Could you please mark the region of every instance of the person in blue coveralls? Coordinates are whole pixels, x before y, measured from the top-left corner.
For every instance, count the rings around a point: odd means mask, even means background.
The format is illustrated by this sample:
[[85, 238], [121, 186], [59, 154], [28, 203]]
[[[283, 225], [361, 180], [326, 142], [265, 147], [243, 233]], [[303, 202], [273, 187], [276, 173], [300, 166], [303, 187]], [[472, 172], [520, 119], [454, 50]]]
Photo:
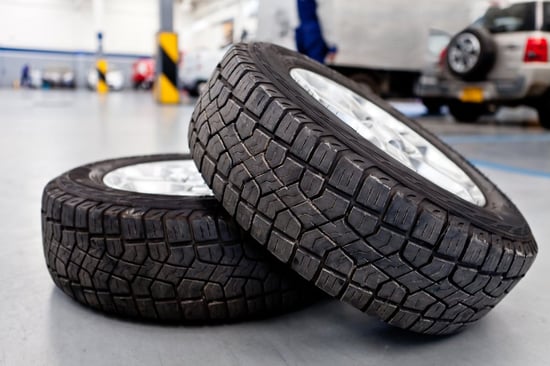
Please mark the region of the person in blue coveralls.
[[27, 64], [25, 64], [22, 69], [21, 73], [20, 86], [23, 87], [31, 87], [32, 85], [30, 74], [30, 66]]
[[336, 45], [329, 46], [323, 36], [321, 27], [317, 13], [317, 5], [316, 0], [297, 0], [299, 20], [300, 20], [300, 25], [296, 28], [295, 33], [296, 43], [298, 52], [304, 54], [321, 63], [325, 63], [325, 61], [332, 61], [337, 51]]

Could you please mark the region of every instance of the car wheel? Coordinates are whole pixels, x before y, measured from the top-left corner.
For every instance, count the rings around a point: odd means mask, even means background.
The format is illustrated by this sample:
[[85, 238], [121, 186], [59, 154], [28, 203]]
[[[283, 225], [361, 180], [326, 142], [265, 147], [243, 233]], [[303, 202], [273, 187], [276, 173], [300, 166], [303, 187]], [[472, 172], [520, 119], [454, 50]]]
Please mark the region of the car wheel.
[[441, 113], [441, 108], [442, 108], [444, 104], [440, 99], [432, 98], [422, 98], [422, 102], [425, 107], [426, 107], [428, 116], [429, 115], [440, 115]]
[[452, 38], [447, 49], [446, 58], [447, 67], [452, 74], [464, 80], [471, 81], [476, 81], [485, 79], [488, 73], [492, 68], [495, 62], [496, 56], [496, 44], [490, 33], [486, 29], [479, 27], [471, 27], [459, 33]]
[[213, 196], [188, 156], [182, 155], [156, 155], [110, 160], [91, 164], [76, 168], [51, 181], [44, 189], [42, 207], [42, 227], [44, 251], [48, 269], [55, 283], [61, 290], [81, 303], [98, 310], [122, 316], [162, 321], [185, 322], [227, 321], [265, 316], [290, 310], [315, 299], [315, 294], [305, 282], [272, 258], [265, 250], [254, 243], [238, 229]]
[[467, 103], [454, 101], [449, 103], [448, 107], [450, 113], [457, 122], [468, 123], [474, 123], [478, 121], [481, 116], [485, 114], [489, 111], [486, 105], [473, 103]]
[[536, 106], [539, 118], [539, 121], [542, 127], [546, 129], [550, 129], [550, 105], [548, 101], [550, 100], [550, 92], [548, 92], [544, 94], [544, 95]]
[[441, 334], [454, 332], [479, 319], [495, 306], [525, 274], [535, 258], [537, 247], [527, 223], [512, 202], [475, 168], [444, 143], [362, 87], [332, 70], [292, 51], [270, 44], [235, 45], [225, 56], [209, 81], [209, 90], [199, 99], [190, 124], [189, 139], [193, 157], [204, 178], [230, 215], [260, 244], [306, 279], [328, 294], [398, 327], [422, 333]]

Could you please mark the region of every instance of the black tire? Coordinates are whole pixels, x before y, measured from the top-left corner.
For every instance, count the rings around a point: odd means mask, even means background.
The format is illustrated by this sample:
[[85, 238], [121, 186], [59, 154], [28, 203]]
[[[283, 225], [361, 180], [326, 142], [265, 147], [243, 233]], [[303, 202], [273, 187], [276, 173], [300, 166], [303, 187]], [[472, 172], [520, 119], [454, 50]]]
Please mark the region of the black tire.
[[478, 121], [481, 116], [488, 113], [489, 111], [486, 105], [482, 104], [472, 103], [466, 103], [457, 101], [449, 102], [449, 112], [457, 122], [466, 123], [474, 123]]
[[180, 322], [222, 322], [266, 316], [289, 311], [315, 299], [311, 286], [272, 258], [264, 249], [254, 244], [238, 229], [213, 197], [189, 197], [135, 193], [108, 188], [103, 182], [103, 176], [111, 170], [124, 166], [147, 162], [189, 159], [186, 155], [155, 155], [111, 160], [91, 164], [74, 169], [51, 181], [44, 189], [42, 205], [43, 244], [48, 269], [56, 285], [67, 294], [79, 302], [95, 309], [120, 316], [150, 320]]
[[424, 106], [425, 106], [427, 110], [427, 114], [430, 115], [436, 116], [441, 114], [441, 108], [442, 108], [444, 104], [440, 99], [434, 98], [422, 98], [422, 102]]
[[541, 98], [536, 107], [538, 114], [539, 118], [539, 122], [543, 128], [550, 130], [550, 92], [546, 92]]
[[456, 45], [458, 38], [466, 34], [474, 36], [479, 41], [480, 47], [480, 52], [476, 63], [469, 69], [462, 71], [453, 67], [453, 63], [451, 61], [452, 53], [447, 51], [446, 60], [447, 69], [455, 76], [466, 81], [478, 81], [485, 80], [489, 72], [494, 66], [496, 58], [496, 44], [492, 36], [489, 31], [482, 27], [470, 27], [455, 35], [451, 40], [447, 49], [450, 50]]
[[[536, 255], [537, 247], [527, 223], [515, 207], [493, 184], [449, 147], [372, 94], [364, 93], [361, 87], [337, 73], [294, 52], [270, 44], [254, 43], [249, 45], [236, 45], [225, 56], [209, 81], [209, 92], [202, 95], [193, 114], [189, 134], [193, 157], [203, 176], [225, 208], [250, 235], [283, 262], [328, 294], [396, 326], [417, 332], [434, 334], [451, 333], [480, 318], [496, 305], [526, 273]], [[340, 83], [378, 105], [422, 135], [457, 164], [475, 181], [487, 198], [487, 206], [480, 207], [460, 199], [405, 167], [369, 143], [314, 99], [290, 77], [289, 71], [296, 67], [313, 71]]]

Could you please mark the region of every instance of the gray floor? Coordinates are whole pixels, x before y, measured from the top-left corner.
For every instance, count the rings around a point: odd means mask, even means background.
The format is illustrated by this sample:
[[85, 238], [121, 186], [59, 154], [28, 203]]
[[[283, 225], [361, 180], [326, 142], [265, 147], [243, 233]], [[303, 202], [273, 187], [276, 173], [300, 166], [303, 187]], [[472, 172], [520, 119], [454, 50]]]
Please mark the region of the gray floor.
[[[448, 117], [420, 118], [427, 127], [439, 134], [474, 162], [515, 201], [530, 223], [541, 250], [538, 258], [528, 275], [501, 304], [482, 321], [456, 336], [434, 339], [395, 330], [343, 304], [328, 301], [304, 310], [273, 319], [226, 326], [196, 327], [172, 327], [141, 324], [109, 318], [78, 305], [55, 288], [46, 270], [42, 254], [39, 213], [41, 190], [49, 179], [75, 166], [101, 159], [139, 154], [188, 151], [186, 139], [187, 125], [192, 109], [190, 104], [177, 107], [162, 107], [154, 104], [149, 93], [128, 93], [112, 94], [103, 98], [88, 92], [53, 92], [0, 90], [0, 144], [2, 155], [0, 170], [4, 173], [0, 182], [0, 228], [2, 251], [0, 262], [0, 365], [169, 365], [173, 364], [238, 365], [427, 365], [548, 365], [550, 354], [550, 255], [545, 245], [550, 233], [550, 134], [533, 125], [529, 112], [502, 121], [488, 119], [478, 126], [458, 126]], [[414, 115], [423, 109], [417, 104], [399, 103], [399, 107]]]

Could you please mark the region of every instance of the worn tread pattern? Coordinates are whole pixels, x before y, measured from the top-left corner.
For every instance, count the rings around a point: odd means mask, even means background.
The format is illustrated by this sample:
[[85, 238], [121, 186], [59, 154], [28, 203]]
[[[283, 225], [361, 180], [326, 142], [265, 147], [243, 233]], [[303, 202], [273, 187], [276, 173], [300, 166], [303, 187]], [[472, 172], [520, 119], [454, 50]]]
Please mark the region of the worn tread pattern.
[[[51, 181], [44, 189], [42, 201], [42, 232], [46, 264], [55, 284], [65, 293], [79, 302], [100, 311], [125, 317], [164, 322], [225, 322], [269, 316], [298, 308], [319, 298], [311, 286], [271, 257], [263, 248], [251, 243], [251, 239], [240, 230], [213, 197], [186, 197], [149, 195], [115, 190], [100, 185], [102, 172], [95, 182], [86, 178], [103, 166], [119, 166], [154, 161], [186, 159], [186, 155], [158, 155], [153, 156], [112, 160], [78, 168]], [[194, 200], [192, 208], [187, 208], [189, 199]], [[171, 202], [167, 204], [158, 201], [168, 198]]]
[[[254, 57], [254, 48], [263, 46], [240, 44], [228, 51], [209, 81], [207, 90], [201, 96], [194, 111], [188, 135], [193, 158], [203, 176], [225, 208], [247, 232], [276, 257], [326, 293], [400, 328], [427, 334], [446, 334], [455, 332], [482, 317], [496, 305], [527, 272], [537, 254], [537, 247], [527, 226], [513, 205], [489, 182], [491, 189], [524, 224], [514, 232], [504, 220], [489, 221], [465, 204], [454, 210], [447, 209], [444, 193], [438, 201], [426, 194], [418, 181], [418, 188], [399, 181], [400, 177], [350, 148], [350, 144], [322, 126], [305, 110], [278, 88], [275, 79], [282, 76], [265, 73], [259, 63], [269, 63], [271, 57], [297, 58], [301, 67], [321, 68], [302, 57], [272, 46], [270, 55]], [[468, 164], [449, 148], [439, 144], [462, 164]]]

